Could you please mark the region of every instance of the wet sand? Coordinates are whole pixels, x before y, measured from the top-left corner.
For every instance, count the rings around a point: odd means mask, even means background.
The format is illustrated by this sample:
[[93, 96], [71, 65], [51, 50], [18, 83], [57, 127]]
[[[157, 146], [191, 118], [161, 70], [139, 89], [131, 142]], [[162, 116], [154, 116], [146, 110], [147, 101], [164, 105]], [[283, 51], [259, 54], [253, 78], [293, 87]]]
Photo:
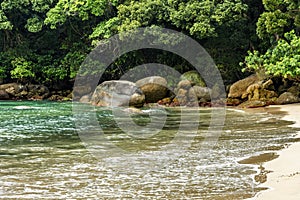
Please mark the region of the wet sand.
[[[259, 200], [280, 200], [284, 199], [293, 200], [300, 200], [300, 143], [294, 143], [287, 148], [283, 150], [278, 152], [279, 156], [277, 159], [268, 162], [263, 165], [266, 170], [271, 170], [272, 172], [267, 175], [267, 181], [263, 184], [259, 186], [266, 187], [270, 188], [259, 193], [252, 199]], [[300, 127], [300, 104], [289, 104], [291, 105], [270, 106], [271, 109], [275, 108], [280, 108], [280, 111], [284, 111], [287, 113], [283, 118], [284, 120], [293, 121], [295, 122], [294, 127]], [[297, 136], [300, 137], [300, 131]]]

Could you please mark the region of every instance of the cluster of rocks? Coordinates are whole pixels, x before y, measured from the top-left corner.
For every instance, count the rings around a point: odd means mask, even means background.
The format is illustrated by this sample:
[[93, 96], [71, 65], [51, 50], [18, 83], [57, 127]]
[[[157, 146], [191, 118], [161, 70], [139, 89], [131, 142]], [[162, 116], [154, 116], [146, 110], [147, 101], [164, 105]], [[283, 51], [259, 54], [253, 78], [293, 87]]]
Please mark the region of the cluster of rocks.
[[[199, 74], [195, 71], [191, 71], [182, 75], [179, 82], [174, 89], [169, 85], [165, 78], [158, 76], [147, 77], [139, 80], [134, 83], [127, 80], [116, 80], [106, 81], [97, 86], [93, 93], [91, 92], [91, 88], [83, 86], [76, 86], [74, 89], [74, 98], [81, 99], [78, 101], [85, 103], [91, 103], [92, 105], [103, 106], [126, 106], [141, 107], [149, 103], [157, 103], [161, 105], [170, 106], [211, 106], [211, 100], [219, 98], [222, 96], [221, 91], [218, 86], [211, 89], [207, 87]], [[223, 101], [219, 101], [218, 104], [224, 104], [224, 98]]]
[[216, 84], [212, 88], [208, 88], [203, 80], [197, 71], [190, 71], [183, 74], [174, 86], [167, 82], [165, 78], [158, 76], [152, 76], [141, 79], [135, 82], [124, 80], [113, 80], [104, 82], [94, 88], [87, 84], [74, 87], [73, 91], [69, 90], [58, 90], [50, 91], [45, 85], [10, 83], [0, 85], [0, 100], [16, 100], [20, 99], [33, 100], [45, 100], [60, 101], [73, 100], [98, 106], [115, 106], [113, 107], [124, 106], [141, 107], [146, 104], [155, 103], [166, 106], [217, 106], [226, 104], [230, 106], [237, 106], [245, 108], [252, 108], [265, 106], [273, 104], [287, 104], [300, 102], [300, 83], [298, 82], [280, 78], [267, 78], [263, 80], [256, 75], [252, 75], [233, 84], [229, 87], [227, 98], [221, 87], [223, 87]]
[[247, 108], [261, 107], [274, 104], [287, 104], [296, 103], [300, 102], [300, 87], [299, 83], [285, 79], [275, 78], [271, 78], [262, 80], [256, 75], [252, 75], [235, 83], [231, 86], [228, 95], [227, 101], [227, 105], [238, 106], [242, 107]]
[[57, 101], [65, 100], [69, 100], [72, 98], [71, 91], [63, 91], [51, 92], [47, 87], [43, 85], [31, 84], [27, 84], [25, 85], [17, 83], [6, 83], [8, 84], [4, 84], [0, 85], [0, 100], [17, 100], [21, 99], [32, 100], [43, 100], [47, 99]]

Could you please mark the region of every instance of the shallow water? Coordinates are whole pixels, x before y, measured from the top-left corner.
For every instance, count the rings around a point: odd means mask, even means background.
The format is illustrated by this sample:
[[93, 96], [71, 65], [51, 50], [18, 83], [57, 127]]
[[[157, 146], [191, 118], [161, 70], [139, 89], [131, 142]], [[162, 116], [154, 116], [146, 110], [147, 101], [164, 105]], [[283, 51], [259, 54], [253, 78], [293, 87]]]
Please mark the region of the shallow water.
[[[123, 150], [126, 154], [114, 154], [111, 158], [107, 149], [103, 149], [102, 140], [92, 144], [105, 153], [106, 151], [106, 156], [96, 154], [83, 143], [77, 132], [72, 111], [72, 103], [40, 102], [20, 102], [0, 101], [0, 199], [190, 199], [241, 199], [252, 196], [261, 189], [258, 183], [252, 181], [257, 169], [257, 164], [264, 161], [258, 155], [282, 148], [287, 144], [294, 141], [295, 129], [288, 127], [291, 123], [279, 119], [279, 115], [272, 115], [266, 112], [254, 113], [239, 112], [227, 109], [225, 124], [216, 145], [203, 151], [203, 140], [209, 126], [211, 118], [211, 109], [200, 109], [199, 112], [193, 109], [187, 109], [182, 113], [175, 109], [162, 110], [158, 109], [145, 109], [145, 115], [132, 115], [131, 118], [137, 125], [144, 126], [151, 122], [148, 112], [154, 112], [152, 120], [161, 119], [161, 113], [167, 118], [162, 130], [155, 134], [145, 135], [158, 127], [152, 127], [138, 130], [144, 135], [136, 135], [137, 129], [130, 134], [120, 130], [112, 111], [102, 108], [96, 108], [96, 113], [99, 124], [109, 142]], [[182, 124], [184, 136], [177, 137], [178, 141], [189, 139], [190, 147], [182, 149], [176, 146], [169, 149], [164, 149], [168, 144], [172, 143], [178, 134], [180, 124]], [[198, 131], [194, 135], [190, 129], [199, 121]], [[119, 116], [118, 120], [127, 124], [128, 117]], [[254, 161], [247, 162], [247, 157], [258, 156]], [[200, 119], [195, 117], [195, 113], [200, 114]], [[247, 164], [240, 164], [243, 159]]]

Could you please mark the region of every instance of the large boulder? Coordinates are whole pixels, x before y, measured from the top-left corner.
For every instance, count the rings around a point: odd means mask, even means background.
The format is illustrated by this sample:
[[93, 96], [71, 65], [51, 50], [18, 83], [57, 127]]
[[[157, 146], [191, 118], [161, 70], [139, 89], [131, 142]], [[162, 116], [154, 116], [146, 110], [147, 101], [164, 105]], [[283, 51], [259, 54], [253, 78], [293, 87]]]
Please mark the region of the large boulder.
[[136, 85], [135, 83], [129, 81], [119, 80], [117, 81], [106, 81], [102, 83], [96, 88], [94, 93], [93, 94], [90, 102], [94, 105], [101, 106], [110, 106], [114, 107], [123, 106], [128, 106], [141, 107], [144, 105], [145, 101], [145, 96], [142, 92]]
[[50, 92], [48, 88], [46, 86], [42, 85], [37, 85], [32, 84], [28, 85], [26, 89], [27, 89], [28, 93], [27, 94], [27, 98], [39, 99], [43, 99], [47, 98], [50, 94]]
[[85, 95], [81, 97], [79, 101], [79, 102], [84, 103], [89, 103], [90, 101], [90, 95]]
[[192, 87], [192, 83], [188, 80], [182, 80], [178, 83], [177, 88], [180, 89], [184, 89], [188, 90]]
[[139, 80], [136, 82], [136, 86], [139, 87], [145, 96], [145, 101], [148, 103], [155, 103], [160, 100], [166, 97], [168, 92], [167, 83], [166, 79], [162, 77], [158, 76], [150, 76], [152, 77], [147, 77]]
[[50, 94], [50, 92], [48, 88], [46, 86], [40, 85], [31, 84], [23, 85], [16, 83], [10, 83], [6, 84], [0, 85], [0, 90], [2, 90], [6, 92], [7, 94], [13, 98], [22, 99], [43, 99], [47, 98]]
[[188, 91], [182, 88], [181, 88], [179, 89], [178, 89], [177, 93], [176, 98], [180, 104], [181, 105], [185, 105], [189, 102], [188, 95]]
[[23, 86], [17, 83], [10, 83], [6, 84], [0, 85], [0, 90], [4, 90], [7, 93], [12, 96], [17, 96], [17, 94], [21, 92], [23, 87]]
[[272, 90], [269, 90], [265, 89], [266, 83], [270, 82], [268, 81], [264, 83], [261, 82], [255, 83], [249, 86], [246, 91], [242, 96], [243, 99], [248, 98], [249, 101], [255, 101], [259, 100], [272, 102], [278, 96], [276, 92]]
[[198, 85], [196, 86], [206, 87], [205, 81], [203, 79], [200, 75], [196, 70], [192, 70], [192, 71], [185, 72], [185, 73], [181, 75], [180, 79], [182, 80], [186, 80], [191, 81], [189, 82], [193, 85], [191, 86]]
[[293, 95], [299, 97], [300, 95], [300, 86], [299, 85], [295, 85], [291, 87], [286, 91], [292, 93]]
[[194, 106], [198, 106], [200, 102], [201, 103], [208, 102], [211, 100], [211, 92], [212, 90], [206, 87], [202, 87], [197, 85], [192, 86], [191, 82], [187, 80], [183, 80], [179, 82], [177, 88], [175, 89], [176, 97], [176, 98], [180, 104], [181, 105]]
[[300, 102], [300, 98], [292, 93], [290, 92], [285, 92], [279, 96], [276, 102], [276, 104], [287, 104], [296, 103]]
[[211, 89], [210, 89], [206, 87], [197, 86], [193, 86], [190, 90], [189, 94], [190, 96], [188, 97], [192, 98], [191, 95], [195, 95], [196, 97], [199, 101], [200, 102], [206, 102], [211, 100]]
[[243, 94], [246, 92], [248, 87], [253, 84], [260, 81], [257, 75], [252, 75], [244, 79], [238, 81], [233, 84], [230, 88], [228, 96], [230, 98], [242, 98]]
[[91, 86], [87, 85], [83, 85], [85, 86], [75, 86], [73, 89], [73, 94], [77, 97], [81, 97], [88, 94], [92, 92], [92, 90]]
[[5, 100], [9, 99], [9, 97], [8, 93], [4, 90], [0, 90], [0, 100]]
[[0, 85], [0, 90], [6, 90], [10, 88], [13, 88], [18, 89], [20, 86], [20, 84], [16, 83], [6, 83], [8, 84], [4, 84]]

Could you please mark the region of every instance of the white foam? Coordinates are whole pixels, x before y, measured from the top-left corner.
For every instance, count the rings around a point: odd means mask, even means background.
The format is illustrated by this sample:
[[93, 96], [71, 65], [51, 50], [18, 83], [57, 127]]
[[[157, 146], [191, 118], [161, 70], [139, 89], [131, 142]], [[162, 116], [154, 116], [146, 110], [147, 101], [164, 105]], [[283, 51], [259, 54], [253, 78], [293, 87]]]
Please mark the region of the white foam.
[[34, 107], [28, 106], [16, 106], [12, 108], [15, 109], [22, 110], [27, 109], [31, 109]]
[[238, 109], [228, 108], [227, 109], [227, 110], [232, 111], [234, 111], [240, 113], [246, 113], [246, 111]]

